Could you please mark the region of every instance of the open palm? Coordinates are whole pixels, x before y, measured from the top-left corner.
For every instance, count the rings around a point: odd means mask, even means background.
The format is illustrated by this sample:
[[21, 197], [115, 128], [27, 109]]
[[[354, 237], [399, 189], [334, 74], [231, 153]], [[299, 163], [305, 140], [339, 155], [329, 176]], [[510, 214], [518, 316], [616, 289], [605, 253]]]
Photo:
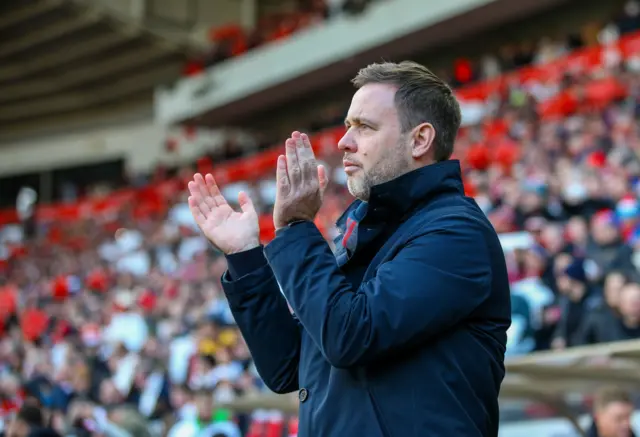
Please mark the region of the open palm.
[[198, 226], [209, 241], [226, 255], [244, 251], [260, 246], [258, 216], [252, 202], [246, 193], [240, 192], [238, 199], [241, 208], [240, 212], [235, 211], [228, 203], [220, 191], [212, 175], [208, 174], [204, 177], [200, 174], [196, 174], [193, 181], [189, 182], [188, 187], [190, 194], [188, 201], [191, 212]]

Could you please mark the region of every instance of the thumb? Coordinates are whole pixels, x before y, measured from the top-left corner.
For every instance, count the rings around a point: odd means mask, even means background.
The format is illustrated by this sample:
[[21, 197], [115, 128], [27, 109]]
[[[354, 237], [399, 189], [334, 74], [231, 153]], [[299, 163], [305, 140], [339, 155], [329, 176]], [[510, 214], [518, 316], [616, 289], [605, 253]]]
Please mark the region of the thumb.
[[322, 165], [318, 165], [317, 169], [318, 173], [318, 177], [320, 189], [320, 191], [322, 194], [325, 190], [328, 184], [328, 178], [326, 168]]
[[241, 191], [238, 196], [238, 201], [241, 209], [243, 213], [251, 213], [255, 214], [255, 209], [252, 201], [248, 195], [243, 191]]

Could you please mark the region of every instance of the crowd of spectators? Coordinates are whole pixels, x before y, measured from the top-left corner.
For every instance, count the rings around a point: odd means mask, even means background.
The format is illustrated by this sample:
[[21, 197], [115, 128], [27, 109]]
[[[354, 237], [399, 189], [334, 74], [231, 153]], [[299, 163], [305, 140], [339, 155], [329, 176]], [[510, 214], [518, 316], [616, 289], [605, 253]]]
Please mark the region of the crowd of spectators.
[[[25, 429], [49, 425], [63, 435], [158, 436], [191, 437], [206, 429], [207, 435], [261, 437], [256, 424], [264, 424], [268, 436], [295, 435], [295, 422], [285, 425], [280, 414], [266, 411], [251, 415], [234, 415], [223, 406], [240, 396], [264, 391], [246, 346], [235, 325], [219, 284], [226, 261], [200, 237], [185, 203], [184, 183], [195, 171], [188, 166], [176, 178], [152, 181], [153, 192], [162, 196], [149, 204], [125, 203], [124, 207], [72, 221], [33, 222], [34, 217], [23, 213], [23, 224], [4, 226], [1, 240], [10, 254], [0, 265], [0, 420], [17, 435], [27, 435]], [[455, 151], [463, 166], [467, 192], [472, 194], [500, 233], [527, 236], [527, 244], [505, 245], [512, 289], [513, 326], [509, 334], [508, 354], [515, 355], [536, 350], [640, 338], [640, 70], [637, 54], [604, 57], [594, 68], [563, 71], [559, 81], [541, 77], [507, 81], [506, 85], [491, 91], [485, 100], [482, 120], [461, 130]], [[336, 234], [333, 221], [349, 201], [337, 148], [320, 154], [331, 171], [332, 181], [317, 222], [330, 241]], [[240, 188], [251, 192], [267, 223], [274, 196], [273, 180], [263, 179], [225, 185], [225, 192], [231, 200]], [[630, 18], [605, 31], [616, 35], [639, 26]], [[592, 83], [606, 84], [594, 98]], [[29, 198], [21, 208], [29, 210]]]
[[207, 53], [201, 59], [194, 59], [185, 66], [184, 73], [187, 76], [199, 74], [203, 69], [232, 58], [241, 56], [253, 49], [274, 42], [289, 38], [297, 32], [322, 23], [341, 15], [355, 15], [363, 13], [371, 2], [380, 0], [298, 0], [296, 9], [287, 9], [277, 13], [266, 14], [259, 19], [255, 27], [247, 30], [237, 23], [231, 23], [220, 27], [212, 28], [209, 33], [209, 40], [211, 45]]
[[640, 29], [640, 2], [633, 0], [628, 0], [621, 11], [609, 22], [604, 25], [598, 22], [586, 22], [580, 29], [565, 35], [552, 37], [546, 36], [539, 39], [528, 39], [505, 42], [496, 53], [486, 53], [474, 58], [464, 56], [455, 60], [451, 68], [442, 69], [437, 72], [440, 77], [447, 78], [450, 83], [455, 86], [462, 86], [480, 80], [492, 80], [501, 74], [525, 67], [545, 65], [567, 56], [573, 51], [597, 44], [606, 44], [621, 36]]

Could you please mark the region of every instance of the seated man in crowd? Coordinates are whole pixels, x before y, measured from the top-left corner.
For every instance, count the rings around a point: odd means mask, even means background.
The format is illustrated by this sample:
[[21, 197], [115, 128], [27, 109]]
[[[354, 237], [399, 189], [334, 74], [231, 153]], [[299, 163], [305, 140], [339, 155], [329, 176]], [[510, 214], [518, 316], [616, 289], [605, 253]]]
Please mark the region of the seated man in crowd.
[[587, 435], [589, 437], [634, 437], [635, 435], [631, 426], [631, 422], [634, 406], [630, 394], [624, 390], [616, 387], [605, 387], [596, 392], [594, 401], [593, 422], [591, 427]]

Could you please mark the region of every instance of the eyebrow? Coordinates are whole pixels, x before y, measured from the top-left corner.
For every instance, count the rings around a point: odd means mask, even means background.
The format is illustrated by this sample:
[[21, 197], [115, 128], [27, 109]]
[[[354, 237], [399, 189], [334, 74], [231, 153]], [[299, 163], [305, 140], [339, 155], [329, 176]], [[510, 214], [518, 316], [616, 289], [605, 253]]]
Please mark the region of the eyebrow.
[[348, 116], [346, 119], [345, 117], [344, 123], [346, 126], [351, 125], [363, 125], [361, 124], [369, 125], [373, 127], [377, 124], [368, 119], [363, 118], [359, 117], [355, 117], [350, 120]]

